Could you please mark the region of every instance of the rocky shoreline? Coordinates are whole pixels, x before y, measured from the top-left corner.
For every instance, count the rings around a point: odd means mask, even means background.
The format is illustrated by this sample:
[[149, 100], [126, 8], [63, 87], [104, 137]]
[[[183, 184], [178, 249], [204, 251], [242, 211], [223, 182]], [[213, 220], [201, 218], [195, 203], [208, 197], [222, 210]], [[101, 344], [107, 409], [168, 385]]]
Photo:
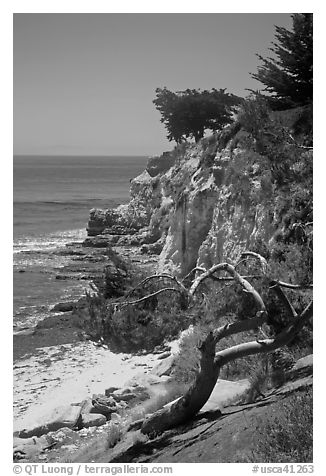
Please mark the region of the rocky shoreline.
[[[157, 255], [147, 256], [141, 253], [138, 246], [123, 246], [111, 248], [104, 237], [100, 242], [97, 238], [87, 238], [84, 242], [68, 243], [64, 249], [59, 249], [51, 252], [52, 255], [65, 256], [69, 258], [69, 263], [55, 270], [55, 279], [63, 281], [70, 280], [81, 281], [85, 283], [85, 289], [89, 288], [89, 283], [101, 281], [106, 270], [108, 280], [112, 283], [112, 295], [121, 295], [127, 279], [127, 268], [140, 267], [144, 272], [153, 270], [157, 262]], [[22, 329], [14, 333], [13, 361], [34, 353], [37, 348], [41, 347], [71, 343], [85, 340], [85, 336], [78, 325], [79, 315], [83, 308], [85, 300], [82, 298], [76, 301], [69, 301], [59, 302], [51, 308], [51, 313], [33, 328]]]
[[[35, 328], [25, 329], [14, 334], [14, 428], [19, 440], [15, 439], [15, 453], [18, 459], [23, 456], [18, 447], [29, 445], [34, 437], [32, 444], [42, 449], [47, 439], [43, 437], [52, 429], [51, 420], [55, 420], [54, 427], [58, 424], [58, 420], [69, 421], [68, 427], [83, 428], [102, 426], [122, 405], [119, 401], [133, 397], [134, 391], [124, 398], [114, 395], [106, 395], [104, 386], [107, 381], [109, 387], [113, 382], [117, 389], [142, 369], [147, 373], [152, 369], [159, 355], [133, 356], [126, 354], [114, 354], [100, 343], [92, 342], [83, 328], [83, 319], [87, 317], [85, 309], [85, 297], [75, 301], [58, 302], [51, 310], [51, 314], [37, 324]], [[121, 296], [128, 286], [130, 272], [153, 272], [157, 262], [157, 255], [147, 256], [140, 250], [139, 246], [125, 245], [112, 249], [105, 237], [93, 237], [80, 242], [68, 243], [64, 249], [60, 248], [50, 253], [69, 257], [68, 264], [57, 269], [55, 279], [84, 281], [86, 285], [90, 283], [101, 284], [105, 278], [110, 297]], [[93, 414], [90, 409], [97, 410], [95, 405], [86, 405], [89, 411], [86, 412], [84, 403], [79, 410], [71, 409], [71, 398], [81, 396], [90, 402], [96, 393], [98, 397], [96, 401], [97, 409], [102, 407], [102, 412]], [[117, 405], [106, 406], [105, 415], [103, 399], [117, 399]], [[44, 413], [43, 423], [37, 424], [37, 417]], [[50, 419], [50, 424], [44, 423], [45, 419]], [[35, 438], [41, 438], [36, 445]], [[86, 415], [81, 421], [81, 414]]]

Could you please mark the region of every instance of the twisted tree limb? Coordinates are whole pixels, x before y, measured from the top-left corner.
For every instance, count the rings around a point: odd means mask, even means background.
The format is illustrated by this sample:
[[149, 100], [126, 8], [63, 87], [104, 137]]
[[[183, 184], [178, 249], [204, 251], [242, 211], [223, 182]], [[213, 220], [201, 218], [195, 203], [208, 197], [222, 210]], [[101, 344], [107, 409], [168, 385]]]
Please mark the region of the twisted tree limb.
[[229, 362], [251, 355], [270, 352], [289, 343], [304, 325], [312, 316], [313, 312], [312, 301], [298, 317], [283, 331], [273, 339], [269, 339], [259, 342], [256, 341], [242, 344], [220, 351], [215, 356], [215, 350], [216, 342], [227, 335], [242, 331], [242, 326], [235, 325], [243, 323], [234, 323], [234, 327], [228, 327], [224, 326], [213, 333], [209, 333], [207, 337], [199, 349], [201, 353], [200, 370], [193, 385], [188, 390], [185, 395], [169, 406], [164, 407], [146, 419], [141, 428], [142, 433], [150, 436], [158, 434], [163, 432], [189, 420], [202, 408], [210, 396], [216, 384], [221, 368]]
[[[215, 273], [223, 271], [228, 273], [234, 281], [241, 285], [244, 291], [251, 294], [258, 306], [258, 310], [254, 318], [227, 324], [209, 333], [199, 349], [201, 354], [200, 365], [200, 370], [194, 382], [184, 396], [179, 399], [170, 406], [166, 406], [146, 419], [142, 425], [141, 432], [148, 435], [154, 435], [162, 432], [188, 420], [196, 414], [205, 404], [212, 392], [217, 381], [221, 368], [229, 362], [251, 355], [270, 352], [289, 343], [312, 316], [312, 303], [298, 316], [278, 282], [271, 280], [276, 292], [287, 308], [294, 320], [291, 324], [274, 338], [240, 344], [221, 351], [215, 354], [216, 345], [222, 338], [242, 332], [259, 328], [268, 318], [266, 307], [259, 293], [247, 280], [236, 271], [236, 267], [225, 262], [212, 267], [207, 271], [201, 268], [192, 270], [201, 271], [200, 275], [195, 278], [189, 290], [189, 298], [193, 299], [201, 283], [206, 279], [213, 277]], [[244, 260], [251, 257], [258, 260], [260, 264], [265, 278], [268, 270], [266, 260], [256, 253], [246, 252], [241, 255]]]
[[[221, 263], [213, 266], [208, 270], [198, 267], [193, 269], [184, 279], [190, 276], [194, 272], [202, 273], [194, 279], [189, 289], [181, 282], [172, 276], [166, 274], [149, 276], [140, 284], [144, 287], [152, 280], [161, 280], [168, 279], [174, 282], [177, 287], [165, 287], [136, 300], [117, 304], [124, 306], [138, 304], [166, 292], [177, 292], [186, 299], [187, 306], [192, 302], [196, 302], [196, 294], [200, 286], [205, 280], [210, 278], [222, 281], [233, 281], [239, 284], [245, 293], [249, 293], [253, 298], [258, 310], [253, 318], [226, 324], [210, 332], [199, 347], [200, 355], [200, 369], [194, 382], [186, 393], [178, 400], [156, 412], [145, 420], [140, 431], [148, 435], [155, 435], [186, 421], [193, 417], [203, 406], [210, 396], [218, 379], [221, 368], [229, 362], [251, 355], [270, 352], [289, 343], [312, 316], [312, 302], [308, 305], [304, 311], [298, 315], [281, 287], [287, 287], [293, 289], [308, 288], [271, 279], [268, 276], [268, 268], [266, 260], [258, 254], [250, 251], [242, 254], [242, 260], [235, 267], [228, 263]], [[262, 270], [262, 277], [267, 279], [271, 286], [285, 305], [292, 319], [292, 323], [274, 338], [267, 338], [237, 345], [216, 353], [216, 345], [223, 338], [245, 331], [258, 329], [268, 318], [267, 309], [261, 296], [245, 277], [240, 275], [236, 268], [241, 263], [249, 258], [253, 258], [258, 261]], [[230, 276], [214, 276], [221, 272], [225, 272]]]
[[313, 302], [310, 302], [303, 312], [298, 315], [293, 322], [274, 338], [265, 340], [258, 342], [257, 341], [240, 344], [221, 351], [216, 354], [215, 362], [217, 366], [221, 367], [230, 362], [239, 358], [251, 355], [269, 352], [288, 344], [311, 318], [313, 314]]
[[120, 308], [122, 308], [129, 305], [133, 305], [138, 304], [145, 301], [150, 299], [160, 294], [168, 291], [171, 292], [175, 292], [181, 294], [182, 294], [181, 290], [175, 288], [170, 287], [166, 288], [163, 288], [155, 292], [138, 299], [133, 301], [128, 301], [120, 303]]
[[234, 280], [240, 284], [244, 291], [251, 294], [255, 300], [258, 306], [261, 311], [266, 312], [266, 307], [261, 297], [254, 287], [236, 271], [234, 266], [233, 266], [228, 263], [222, 263], [212, 267], [207, 271], [195, 279], [189, 291], [189, 296], [193, 297], [197, 290], [199, 286], [203, 281], [211, 276], [215, 273], [219, 271], [225, 271], [232, 276]]

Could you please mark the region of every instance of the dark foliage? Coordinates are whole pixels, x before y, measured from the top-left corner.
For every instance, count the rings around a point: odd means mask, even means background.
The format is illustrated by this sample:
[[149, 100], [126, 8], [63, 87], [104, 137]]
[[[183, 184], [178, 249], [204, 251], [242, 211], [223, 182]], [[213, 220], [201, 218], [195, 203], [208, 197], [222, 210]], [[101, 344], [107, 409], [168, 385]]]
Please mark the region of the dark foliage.
[[292, 14], [293, 26], [292, 31], [276, 26], [276, 41], [270, 49], [276, 57], [263, 58], [261, 55], [257, 55], [263, 64], [257, 68], [259, 72], [252, 74], [252, 77], [260, 82], [265, 86], [264, 90], [271, 93], [270, 103], [274, 109], [285, 109], [311, 103], [313, 95], [313, 14], [309, 13]]
[[161, 287], [152, 285], [143, 289], [135, 290], [130, 296], [126, 295], [120, 305], [104, 298], [106, 296], [99, 290], [98, 294], [87, 295], [87, 305], [89, 318], [84, 325], [92, 339], [107, 344], [112, 352], [125, 352], [150, 351], [167, 340], [171, 340], [177, 336], [181, 330], [186, 328], [189, 324], [189, 316], [184, 307], [184, 301], [181, 295], [172, 291], [168, 291], [136, 304], [126, 304], [126, 302], [133, 302], [156, 291]]
[[196, 142], [203, 137], [206, 129], [214, 131], [222, 129], [223, 126], [232, 122], [232, 115], [234, 107], [240, 103], [241, 99], [234, 95], [225, 92], [225, 89], [216, 89], [200, 91], [195, 89], [176, 92], [170, 91], [166, 88], [156, 88], [156, 97], [153, 101], [157, 109], [161, 114], [161, 122], [164, 123], [168, 133], [167, 137], [170, 141], [174, 140], [179, 143], [189, 138], [194, 138]]

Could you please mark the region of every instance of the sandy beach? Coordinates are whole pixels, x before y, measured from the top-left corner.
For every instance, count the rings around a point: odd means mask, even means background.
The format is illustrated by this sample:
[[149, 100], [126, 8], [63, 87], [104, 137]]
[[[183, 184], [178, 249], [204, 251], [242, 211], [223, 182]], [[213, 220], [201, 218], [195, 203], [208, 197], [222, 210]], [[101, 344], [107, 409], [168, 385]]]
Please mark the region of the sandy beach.
[[[138, 374], [143, 375], [147, 373], [157, 364], [159, 354], [150, 354], [139, 356], [132, 356], [128, 354], [115, 354], [102, 347], [98, 347], [91, 342], [84, 342], [39, 348], [37, 354], [20, 360], [14, 366], [14, 431], [16, 431], [36, 425], [38, 420], [49, 413], [58, 406], [67, 404], [80, 402], [87, 397], [91, 397], [95, 393], [104, 393], [105, 389], [111, 387], [121, 387]], [[173, 343], [172, 348], [176, 351], [177, 345]]]

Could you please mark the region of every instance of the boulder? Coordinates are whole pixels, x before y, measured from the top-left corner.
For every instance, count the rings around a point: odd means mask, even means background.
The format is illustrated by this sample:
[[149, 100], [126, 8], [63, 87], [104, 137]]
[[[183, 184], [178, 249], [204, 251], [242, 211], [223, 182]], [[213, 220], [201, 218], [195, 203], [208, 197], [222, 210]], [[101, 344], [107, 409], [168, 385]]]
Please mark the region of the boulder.
[[107, 420], [105, 416], [102, 414], [93, 414], [87, 413], [89, 414], [82, 414], [82, 418], [81, 425], [82, 428], [87, 428], [97, 426], [101, 426], [105, 424]]
[[52, 308], [51, 309], [52, 312], [69, 312], [73, 310], [75, 306], [75, 302], [71, 301], [67, 301], [69, 302], [64, 302], [58, 303]]
[[83, 247], [102, 248], [106, 248], [110, 246], [111, 245], [111, 241], [108, 237], [104, 236], [97, 236], [95, 237], [87, 238], [83, 241], [82, 245]]
[[118, 393], [113, 393], [112, 395], [114, 399], [118, 402], [122, 401], [127, 402], [128, 402], [138, 397], [137, 396], [135, 393], [124, 393], [126, 394]]
[[109, 388], [105, 390], [105, 396], [109, 396], [115, 391], [120, 389], [117, 387], [109, 387]]
[[246, 394], [246, 393], [250, 387], [250, 383], [248, 379], [244, 379], [236, 381], [231, 381], [219, 379], [216, 384], [209, 398], [205, 404], [201, 409], [199, 413], [201, 414], [207, 412], [217, 412], [234, 400], [237, 399]]
[[171, 375], [171, 373], [174, 367], [174, 357], [172, 354], [171, 356], [166, 358], [162, 361], [157, 364], [150, 372], [150, 373], [155, 375], [159, 377], [163, 376], [167, 376]]
[[118, 422], [121, 420], [121, 416], [117, 413], [116, 414], [115, 412], [111, 414], [111, 421]]
[[94, 208], [90, 210], [89, 222], [88, 220], [87, 230], [88, 236], [95, 236], [101, 233], [102, 233], [106, 226], [106, 215], [105, 210], [97, 209]]
[[157, 240], [155, 243], [151, 244], [143, 244], [140, 249], [141, 253], [144, 254], [155, 255], [159, 255], [161, 252], [163, 248], [164, 244], [164, 242], [160, 240]]
[[92, 399], [93, 406], [96, 402], [110, 406], [117, 404], [112, 396], [107, 396], [103, 394], [93, 394]]
[[75, 431], [70, 428], [64, 427], [54, 432], [51, 432], [48, 434], [40, 438], [44, 438], [44, 437], [57, 444], [64, 444], [68, 442], [72, 439], [75, 434]]
[[157, 360], [162, 360], [167, 358], [171, 356], [171, 352], [165, 352], [163, 353], [157, 357]]
[[154, 156], [149, 158], [146, 169], [148, 173], [151, 177], [154, 177], [165, 172], [171, 168], [175, 163], [176, 162], [176, 158], [173, 152], [165, 152], [160, 156]]
[[76, 405], [80, 406], [81, 410], [81, 414], [89, 414], [93, 406], [92, 401], [92, 399], [88, 398], [77, 404]]
[[133, 392], [133, 391], [134, 390], [129, 387], [124, 387], [126, 388], [121, 388], [120, 392], [119, 390], [115, 391], [116, 394], [120, 394], [119, 393], [123, 395], [129, 394]]
[[50, 432], [51, 431], [55, 431], [63, 427], [72, 428], [76, 427], [78, 421], [80, 417], [81, 411], [81, 406], [66, 405], [55, 408], [50, 414], [43, 417], [39, 420], [34, 428], [24, 429], [19, 432], [19, 438], [28, 438], [34, 436], [40, 436]]
[[166, 352], [170, 352], [171, 350], [171, 346], [169, 345], [159, 345], [158, 347], [157, 345], [152, 353], [155, 355], [156, 354], [161, 354]]
[[93, 395], [92, 402], [93, 406], [90, 411], [90, 413], [100, 414], [105, 415], [106, 419], [110, 419], [110, 417], [111, 413], [116, 412], [118, 409], [117, 404], [114, 398], [105, 396], [106, 395]]

